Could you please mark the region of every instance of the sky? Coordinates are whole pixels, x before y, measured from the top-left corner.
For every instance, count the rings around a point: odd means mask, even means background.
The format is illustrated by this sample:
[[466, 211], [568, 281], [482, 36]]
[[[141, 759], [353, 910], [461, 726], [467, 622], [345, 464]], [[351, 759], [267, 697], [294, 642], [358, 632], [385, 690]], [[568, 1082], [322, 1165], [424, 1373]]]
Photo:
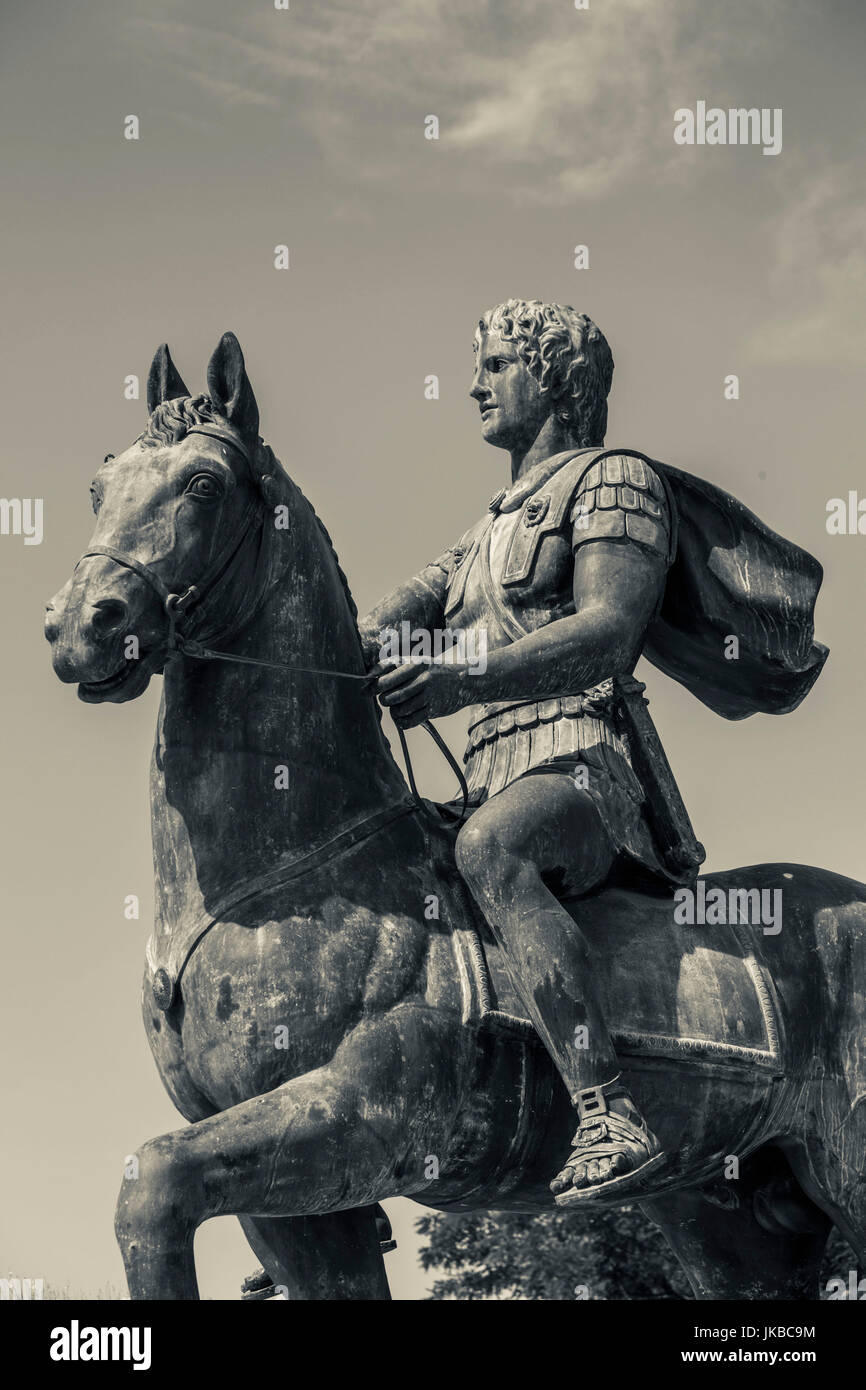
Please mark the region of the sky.
[[[827, 534], [827, 501], [866, 489], [862, 455], [866, 225], [862, 164], [864, 16], [859, 0], [592, 0], [585, 11], [564, 0], [292, 0], [287, 11], [266, 0], [0, 0], [0, 112], [3, 134], [2, 496], [45, 499], [43, 543], [0, 535], [3, 648], [2, 945], [4, 1137], [0, 1162], [0, 1269], [83, 1294], [124, 1283], [111, 1223], [124, 1155], [182, 1122], [163, 1092], [140, 1026], [138, 997], [152, 891], [146, 780], [160, 681], [135, 705], [87, 707], [53, 676], [41, 630], [43, 604], [66, 580], [93, 530], [87, 486], [106, 452], [121, 453], [144, 425], [144, 401], [124, 399], [125, 377], [145, 378], [154, 349], [165, 340], [192, 391], [203, 390], [206, 361], [225, 329], [238, 334], [261, 411], [261, 430], [328, 526], [361, 611], [460, 537], [507, 478], [507, 456], [483, 444], [469, 390], [473, 328], [482, 311], [512, 295], [571, 303], [600, 323], [616, 358], [608, 438], [710, 478], [819, 558], [826, 572], [815, 629], [831, 656], [813, 692], [794, 715], [727, 724], [650, 667], [639, 674], [711, 870], [775, 858], [818, 864], [864, 880], [862, 700], [865, 536]], [[674, 143], [674, 111], [698, 103], [783, 110], [783, 150]], [[232, 1218], [208, 1222], [196, 1238], [202, 1296], [229, 1299], [255, 1264]], [[401, 1248], [386, 1258], [395, 1299], [423, 1299], [431, 1281], [418, 1268], [412, 1203], [389, 1203]], [[414, 734], [417, 776], [428, 795], [450, 794], [450, 775]], [[441, 729], [459, 752], [463, 720], [455, 715]], [[141, 920], [123, 918], [127, 894], [141, 896]], [[274, 247], [285, 244], [291, 268], [274, 269]], [[589, 247], [589, 268], [574, 269], [576, 245]], [[739, 376], [739, 399], [725, 399], [724, 379]], [[139, 139], [123, 138], [127, 116], [138, 116]], [[428, 375], [439, 377], [439, 399], [424, 399]]]

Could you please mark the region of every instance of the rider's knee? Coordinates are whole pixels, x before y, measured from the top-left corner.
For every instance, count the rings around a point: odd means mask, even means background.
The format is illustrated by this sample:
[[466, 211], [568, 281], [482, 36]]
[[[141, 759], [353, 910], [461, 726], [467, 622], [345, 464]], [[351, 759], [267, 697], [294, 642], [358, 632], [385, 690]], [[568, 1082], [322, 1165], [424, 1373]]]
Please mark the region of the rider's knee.
[[462, 876], [470, 883], [478, 877], [487, 858], [487, 837], [480, 826], [476, 824], [477, 815], [462, 827], [457, 837], [455, 848], [455, 856], [458, 868]]
[[458, 836], [455, 849], [457, 865], [463, 877], [472, 885], [492, 879], [501, 885], [505, 881], [510, 881], [519, 874], [531, 871], [532, 867], [525, 856], [520, 855], [494, 819], [477, 814], [462, 828]]

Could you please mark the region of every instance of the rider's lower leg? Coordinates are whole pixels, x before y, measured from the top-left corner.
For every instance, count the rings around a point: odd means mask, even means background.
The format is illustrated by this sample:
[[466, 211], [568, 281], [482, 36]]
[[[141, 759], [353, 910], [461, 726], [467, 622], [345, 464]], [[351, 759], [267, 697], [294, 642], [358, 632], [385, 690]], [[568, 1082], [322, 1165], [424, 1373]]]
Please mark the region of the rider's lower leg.
[[559, 1201], [616, 1180], [622, 1180], [657, 1162], [661, 1149], [626, 1087], [619, 1080], [619, 1067], [591, 977], [588, 947], [579, 928], [543, 882], [535, 866], [524, 862], [509, 875], [485, 874], [481, 884], [474, 873], [466, 878], [501, 946], [512, 981], [571, 1095], [579, 1119], [570, 1156], [550, 1185]]
[[499, 931], [515, 984], [568, 1089], [579, 1120], [571, 1154], [550, 1185], [555, 1195], [596, 1186], [635, 1172], [660, 1153], [659, 1143], [648, 1127], [627, 1087], [619, 1080], [619, 1066], [591, 976], [588, 946], [576, 923], [541, 883], [541, 894], [534, 894], [535, 902], [521, 901], [515, 912], [504, 916]]

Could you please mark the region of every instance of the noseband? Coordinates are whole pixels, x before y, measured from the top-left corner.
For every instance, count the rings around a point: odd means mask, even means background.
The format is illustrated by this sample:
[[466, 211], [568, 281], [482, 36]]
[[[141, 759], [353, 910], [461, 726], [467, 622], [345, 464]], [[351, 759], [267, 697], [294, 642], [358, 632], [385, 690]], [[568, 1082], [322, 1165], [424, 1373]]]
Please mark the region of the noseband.
[[[369, 675], [343, 672], [331, 669], [294, 666], [212, 649], [178, 632], [178, 619], [216, 589], [249, 535], [262, 525], [262, 514], [257, 500], [247, 504], [242, 520], [239, 539], [217, 555], [199, 582], [188, 586], [182, 593], [175, 593], [155, 570], [122, 550], [109, 546], [94, 547], [83, 554], [78, 563], [89, 557], [104, 556], [137, 574], [157, 593], [168, 619], [169, 629], [167, 644], [170, 657], [184, 656], [201, 660], [219, 660], [292, 673], [299, 673], [366, 682]], [[459, 820], [463, 819], [468, 806], [469, 793], [463, 772], [440, 735], [428, 719], [421, 724], [439, 748], [457, 777], [463, 802]], [[395, 721], [412, 796], [420, 811], [440, 829], [442, 821], [432, 814], [417, 788], [408, 748], [402, 727]], [[187, 435], [195, 433], [211, 437], [231, 446], [245, 459], [255, 479], [255, 470], [251, 456], [241, 441], [216, 426], [198, 425], [188, 429]], [[241, 626], [245, 625], [251, 615], [247, 613]]]

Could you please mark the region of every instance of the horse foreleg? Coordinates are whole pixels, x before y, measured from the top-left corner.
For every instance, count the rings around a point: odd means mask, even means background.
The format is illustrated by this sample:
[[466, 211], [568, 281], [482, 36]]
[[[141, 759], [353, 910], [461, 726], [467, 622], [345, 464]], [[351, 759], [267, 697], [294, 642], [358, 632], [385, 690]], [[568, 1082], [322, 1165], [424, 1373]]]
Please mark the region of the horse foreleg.
[[[345, 1256], [369, 1287], [384, 1288], [374, 1221], [353, 1226], [350, 1209], [364, 1207], [386, 1196], [422, 1189], [425, 1154], [443, 1151], [458, 1101], [453, 1032], [428, 1010], [405, 1006], [379, 1021], [361, 1025], [346, 1039], [328, 1065], [181, 1130], [150, 1141], [138, 1152], [137, 1177], [125, 1176], [117, 1205], [116, 1231], [125, 1264], [130, 1295], [135, 1299], [196, 1299], [198, 1294], [193, 1255], [194, 1230], [206, 1219], [231, 1213], [255, 1218], [310, 1217], [316, 1221], [285, 1229], [303, 1233], [309, 1246], [299, 1253], [284, 1282], [298, 1292], [305, 1268], [333, 1286], [342, 1236], [357, 1243]], [[328, 1247], [318, 1255], [311, 1251], [314, 1232], [321, 1231]], [[326, 1213], [345, 1214], [331, 1222]]]
[[386, 1301], [391, 1297], [382, 1254], [374, 1204], [363, 1208], [321, 1215], [274, 1218], [240, 1216], [239, 1221], [249, 1242], [277, 1289], [284, 1289], [289, 1300], [343, 1301], [348, 1300]]
[[[116, 1232], [126, 1268], [130, 1297], [145, 1299], [196, 1299], [198, 1294], [193, 1255], [193, 1236], [200, 1223], [217, 1215], [288, 1216], [359, 1206], [381, 1195], [376, 1178], [385, 1176], [394, 1159], [387, 1143], [388, 1115], [377, 1109], [375, 1125], [362, 1120], [356, 1091], [325, 1068], [179, 1131], [151, 1140], [138, 1152], [138, 1177], [125, 1177], [117, 1206]], [[332, 1233], [341, 1224], [323, 1219], [323, 1232]]]

